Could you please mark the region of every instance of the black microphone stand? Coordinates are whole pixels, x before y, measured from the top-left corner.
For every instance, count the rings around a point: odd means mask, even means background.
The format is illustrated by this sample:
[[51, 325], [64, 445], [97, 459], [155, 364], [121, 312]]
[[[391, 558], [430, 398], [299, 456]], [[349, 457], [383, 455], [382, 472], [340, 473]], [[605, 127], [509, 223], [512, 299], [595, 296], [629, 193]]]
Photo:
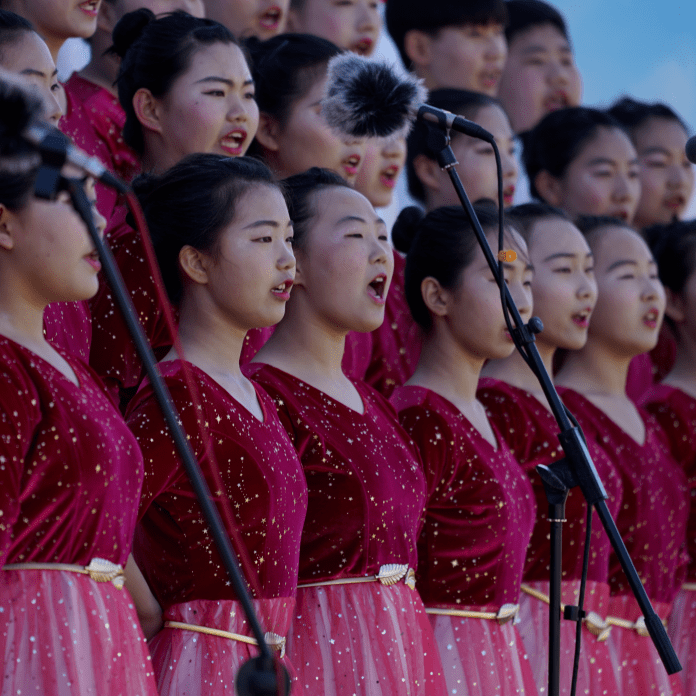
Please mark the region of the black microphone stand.
[[[91, 204], [83, 188], [83, 180], [63, 177], [61, 171], [66, 159], [69, 139], [57, 132], [46, 135], [39, 148], [43, 161], [36, 178], [35, 193], [39, 198], [54, 199], [59, 190], [67, 190], [77, 213], [85, 223], [100, 258], [106, 278], [113, 292], [151, 383], [153, 390], [205, 518], [231, 583], [246, 616], [261, 654], [247, 661], [238, 672], [235, 685], [239, 696], [284, 696], [290, 693], [290, 677], [284, 666], [274, 658], [254, 610], [251, 597], [238, 565], [236, 556], [197, 460], [191, 449], [168, 391], [156, 367], [156, 359], [139, 322], [129, 295], [109, 247], [105, 244], [94, 224]], [[128, 189], [122, 182], [119, 188], [123, 191]]]
[[[645, 619], [646, 627], [668, 673], [673, 674], [682, 669], [662, 623], [651, 604], [606, 504], [607, 495], [590, 456], [581, 429], [572, 425], [568, 413], [560, 399], [536, 347], [534, 335], [544, 329], [541, 321], [533, 316], [525, 326], [504, 281], [501, 263], [497, 263], [487, 239], [455, 168], [458, 163], [451, 148], [446, 112], [436, 113], [439, 125], [433, 125], [433, 118], [428, 116], [428, 146], [443, 170], [447, 171], [459, 199], [467, 214], [488, 264], [501, 289], [505, 318], [516, 346], [538, 379], [560, 429], [558, 437], [566, 457], [547, 466], [541, 465], [536, 468], [542, 480], [549, 505], [549, 520], [551, 524], [548, 696], [560, 696], [560, 652], [562, 528], [565, 514], [565, 504], [569, 489], [579, 486], [589, 506], [595, 508], [623, 569]], [[566, 612], [570, 619], [581, 620], [582, 616], [576, 608], [566, 607]], [[501, 171], [500, 157], [495, 141], [485, 138], [494, 148], [498, 170]], [[508, 310], [515, 324], [514, 329], [509, 322]], [[502, 199], [499, 204], [502, 220]]]

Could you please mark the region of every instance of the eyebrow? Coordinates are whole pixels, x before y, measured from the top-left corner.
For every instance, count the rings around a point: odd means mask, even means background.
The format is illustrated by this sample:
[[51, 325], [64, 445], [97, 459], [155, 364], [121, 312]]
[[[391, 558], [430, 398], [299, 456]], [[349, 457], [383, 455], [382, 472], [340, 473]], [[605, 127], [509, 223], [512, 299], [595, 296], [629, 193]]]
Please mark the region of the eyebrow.
[[[591, 160], [587, 164], [587, 166], [610, 165], [609, 166], [617, 167], [617, 161], [606, 157], [600, 156]], [[634, 158], [627, 163], [630, 165], [638, 165], [639, 163], [638, 158]]]
[[[614, 270], [614, 269], [623, 265], [638, 266], [638, 262], [633, 260], [619, 260], [613, 263], [608, 267], [607, 272]], [[651, 258], [648, 262], [648, 265], [657, 265], [655, 260]]]
[[[368, 224], [368, 221], [361, 217], [352, 215], [347, 215], [337, 221], [336, 226], [342, 225], [347, 222], [359, 222], [363, 224]], [[375, 218], [374, 222], [379, 225], [387, 226], [384, 220], [380, 218]]]
[[[547, 262], [559, 258], [564, 258], [573, 259], [579, 255], [577, 254], [566, 252], [560, 252], [551, 255], [543, 259], [543, 262]], [[592, 252], [588, 252], [585, 256], [585, 258], [590, 258], [593, 256]]]
[[572, 53], [571, 48], [567, 45], [558, 48], [551, 48], [546, 46], [542, 44], [534, 45], [525, 47], [522, 52], [524, 54], [553, 52], [551, 51], [559, 50], [564, 53]]
[[[218, 76], [208, 76], [197, 81], [193, 84], [197, 84], [211, 82], [221, 82], [231, 87], [235, 86], [235, 82], [232, 80]], [[244, 86], [249, 85], [253, 85], [255, 81], [251, 78], [247, 78], [242, 84]]]
[[[25, 75], [32, 75], [44, 78], [46, 77], [46, 73], [42, 72], [42, 71], [31, 68], [27, 68], [22, 70], [20, 74]], [[50, 77], [54, 77], [58, 72], [56, 68], [51, 74], [50, 72]]]
[[649, 148], [648, 148], [642, 152], [642, 155], [659, 154], [663, 154], [670, 157], [671, 153], [667, 148], [660, 146], [654, 146]]
[[[272, 220], [262, 220], [264, 219], [253, 222], [241, 229], [248, 230], [263, 227], [267, 227], [280, 228], [281, 224], [276, 221]], [[287, 225], [292, 227], [292, 221]]]

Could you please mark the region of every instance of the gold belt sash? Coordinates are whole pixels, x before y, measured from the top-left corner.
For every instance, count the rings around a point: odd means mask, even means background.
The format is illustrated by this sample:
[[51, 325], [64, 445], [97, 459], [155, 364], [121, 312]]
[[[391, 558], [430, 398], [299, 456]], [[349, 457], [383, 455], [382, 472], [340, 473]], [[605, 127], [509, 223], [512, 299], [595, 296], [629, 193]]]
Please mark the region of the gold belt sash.
[[[640, 637], [648, 637], [649, 635], [644, 616], [640, 616], [634, 623], [630, 621], [616, 617], [609, 616], [607, 619], [607, 623], [617, 627], [635, 631]], [[663, 619], [662, 622], [663, 626], [667, 626], [667, 621]]]
[[332, 585], [355, 584], [361, 583], [378, 582], [386, 586], [394, 585], [403, 579], [404, 583], [412, 590], [415, 590], [415, 571], [406, 564], [388, 564], [380, 567], [379, 574], [361, 577], [345, 578], [320, 582], [302, 584], [298, 585], [298, 589], [312, 587], [318, 587]]
[[87, 575], [93, 580], [97, 582], [111, 582], [118, 589], [122, 589], [125, 582], [125, 578], [122, 566], [100, 558], [93, 558], [89, 565], [85, 567], [77, 565], [60, 563], [37, 563], [33, 562], [10, 564], [3, 566], [3, 570], [52, 570], [72, 572]]
[[[596, 638], [598, 642], [602, 642], [606, 640], [610, 634], [612, 625], [618, 625], [613, 623], [607, 618], [606, 620], [593, 611], [589, 611], [582, 621], [590, 632]], [[537, 590], [527, 585], [521, 584], [521, 591], [549, 605], [550, 603], [550, 597], [544, 593]], [[561, 611], [564, 611], [566, 605], [561, 602]]]
[[470, 610], [446, 609], [430, 607], [426, 607], [426, 613], [436, 615], [440, 615], [467, 618], [473, 618], [489, 620], [497, 620], [501, 626], [515, 619], [519, 612], [519, 605], [507, 603], [501, 606], [498, 612], [485, 612]]
[[[184, 630], [210, 635], [236, 641], [251, 645], [258, 646], [258, 643], [255, 638], [239, 634], [218, 629], [175, 621], [166, 621], [163, 627]], [[286, 638], [272, 632], [267, 632], [264, 637], [269, 647], [280, 652], [281, 659], [285, 656]]]
[[691, 591], [696, 591], [696, 583], [687, 582], [682, 585], [682, 589], [684, 590]]

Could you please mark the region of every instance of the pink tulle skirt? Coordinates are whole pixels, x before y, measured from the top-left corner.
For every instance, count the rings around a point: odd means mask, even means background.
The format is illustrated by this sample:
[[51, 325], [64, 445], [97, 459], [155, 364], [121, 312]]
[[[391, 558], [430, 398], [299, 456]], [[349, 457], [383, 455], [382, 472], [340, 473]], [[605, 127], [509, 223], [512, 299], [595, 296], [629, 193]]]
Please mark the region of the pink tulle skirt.
[[[234, 693], [234, 680], [239, 667], [249, 659], [259, 654], [257, 647], [237, 640], [175, 628], [163, 628], [149, 643], [158, 688], [160, 696], [229, 696]], [[249, 624], [238, 601], [197, 600], [172, 606], [165, 611], [164, 620], [192, 624], [243, 635], [251, 636]], [[264, 632], [272, 632], [282, 637], [287, 636], [295, 600], [291, 598], [255, 599], [254, 606]], [[294, 673], [287, 659], [283, 658], [282, 662], [288, 669], [293, 679], [292, 694], [297, 696], [303, 692], [295, 682]]]
[[[526, 649], [539, 693], [548, 693], [548, 666], [549, 608], [547, 604], [529, 595], [522, 593], [520, 601], [520, 621], [517, 626]], [[579, 663], [577, 695], [608, 696], [620, 693], [618, 677], [607, 642], [600, 642], [583, 624], [581, 650]], [[560, 677], [560, 695], [566, 696], [570, 693], [574, 660], [576, 623], [562, 619], [561, 624]], [[602, 619], [607, 617], [609, 601], [609, 586], [604, 583], [587, 581], [584, 608], [586, 612], [595, 611]], [[563, 604], [577, 604], [580, 580], [562, 582], [561, 595]], [[550, 584], [546, 581], [534, 581], [526, 584], [548, 596]], [[643, 696], [637, 693], [624, 692], [628, 696]]]
[[682, 665], [683, 669], [680, 675], [684, 688], [684, 696], [696, 696], [696, 590], [690, 590], [682, 589], [675, 599], [669, 620], [668, 633]]
[[0, 658], [3, 668], [0, 684], [0, 693], [4, 695], [72, 696], [157, 696], [151, 661], [130, 595], [125, 589], [118, 590], [111, 582], [97, 583], [87, 576], [67, 571], [49, 570], [0, 570]]
[[[679, 675], [668, 675], [649, 636], [640, 636], [635, 631], [614, 626], [607, 642], [614, 661], [619, 668], [620, 685], [623, 694], [642, 696], [682, 696], [684, 692]], [[641, 612], [632, 594], [612, 597], [608, 614], [612, 616], [634, 622], [640, 617]], [[670, 605], [666, 603], [652, 602], [655, 612], [662, 618], [669, 615]]]
[[[429, 615], [439, 652], [449, 693], [459, 696], [478, 696], [482, 694], [491, 694], [497, 696], [534, 696], [537, 692], [535, 681], [520, 637], [512, 621], [500, 626], [496, 620]], [[455, 607], [477, 611], [489, 611], [485, 607]]]
[[333, 585], [298, 589], [296, 610], [289, 643], [289, 654], [307, 696], [443, 696], [447, 693], [437, 649], [428, 618], [419, 595], [402, 583], [386, 587], [377, 582], [356, 584]]

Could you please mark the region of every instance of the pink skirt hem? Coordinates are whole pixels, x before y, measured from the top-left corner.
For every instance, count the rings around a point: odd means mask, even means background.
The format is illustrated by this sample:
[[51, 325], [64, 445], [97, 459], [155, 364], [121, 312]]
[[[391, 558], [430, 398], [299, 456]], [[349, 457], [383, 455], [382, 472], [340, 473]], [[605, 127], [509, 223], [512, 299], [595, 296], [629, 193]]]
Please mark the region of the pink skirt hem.
[[696, 590], [681, 589], [675, 599], [669, 621], [668, 633], [682, 665], [683, 669], [680, 675], [684, 689], [685, 696], [696, 696]]

